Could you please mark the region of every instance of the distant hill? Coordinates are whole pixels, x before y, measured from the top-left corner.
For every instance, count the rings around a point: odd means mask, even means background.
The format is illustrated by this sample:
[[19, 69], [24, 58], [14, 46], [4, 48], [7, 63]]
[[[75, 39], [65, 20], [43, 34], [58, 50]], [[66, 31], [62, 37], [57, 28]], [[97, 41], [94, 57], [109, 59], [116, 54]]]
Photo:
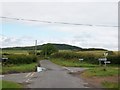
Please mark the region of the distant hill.
[[[92, 51], [99, 50], [106, 51], [108, 50], [97, 48], [86, 48], [88, 49], [79, 47], [66, 44], [56, 44], [50, 43], [60, 50], [74, 50], [87, 51]], [[4, 50], [34, 50], [35, 46], [27, 46], [25, 47], [13, 47], [5, 48], [1, 48]], [[37, 45], [37, 50], [41, 50], [43, 45], [46, 45], [44, 44], [42, 45]]]

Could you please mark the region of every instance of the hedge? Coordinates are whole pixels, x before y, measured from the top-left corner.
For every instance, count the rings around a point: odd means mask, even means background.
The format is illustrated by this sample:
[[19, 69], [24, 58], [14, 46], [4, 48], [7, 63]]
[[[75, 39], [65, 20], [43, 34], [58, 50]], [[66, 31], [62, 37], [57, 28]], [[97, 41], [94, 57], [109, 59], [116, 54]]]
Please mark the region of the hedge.
[[37, 61], [37, 57], [34, 55], [17, 55], [13, 54], [15, 55], [9, 55], [8, 58], [8, 60], [4, 63], [9, 64], [29, 64]]
[[[66, 60], [76, 59], [79, 60], [81, 58], [83, 58], [85, 62], [88, 62], [94, 64], [98, 64], [98, 59], [100, 58], [104, 58], [103, 54], [101, 53], [102, 54], [90, 53], [86, 52], [82, 53], [72, 52], [59, 52], [54, 54], [50, 57], [53, 58], [64, 58]], [[112, 64], [118, 64], [120, 61], [119, 62], [120, 56], [120, 55], [116, 54], [112, 55], [108, 55], [107, 59], [110, 61], [111, 61]]]

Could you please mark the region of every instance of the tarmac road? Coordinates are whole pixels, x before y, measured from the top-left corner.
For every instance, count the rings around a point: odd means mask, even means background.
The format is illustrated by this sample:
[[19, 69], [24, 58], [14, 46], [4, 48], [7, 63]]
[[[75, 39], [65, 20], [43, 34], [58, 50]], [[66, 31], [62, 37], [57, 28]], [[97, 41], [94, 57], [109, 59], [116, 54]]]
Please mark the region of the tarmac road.
[[72, 71], [72, 72], [79, 69], [79, 71], [85, 70], [81, 68], [68, 68], [57, 65], [53, 63], [48, 60], [43, 60], [41, 61], [40, 62], [42, 67], [46, 68], [46, 70], [38, 73], [38, 72], [25, 73], [13, 74], [4, 75], [3, 80], [7, 80], [16, 82], [21, 83], [25, 85], [25, 87], [30, 88], [89, 88], [84, 84], [88, 84], [81, 79], [82, 78], [75, 77], [69, 74], [70, 71]]

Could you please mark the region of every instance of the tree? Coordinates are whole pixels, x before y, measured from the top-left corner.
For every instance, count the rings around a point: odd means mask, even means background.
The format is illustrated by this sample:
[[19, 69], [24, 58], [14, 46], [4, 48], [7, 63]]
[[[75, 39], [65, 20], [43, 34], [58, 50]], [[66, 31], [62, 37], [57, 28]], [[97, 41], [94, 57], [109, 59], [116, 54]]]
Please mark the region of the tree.
[[49, 44], [44, 44], [42, 47], [42, 52], [41, 52], [44, 56], [45, 54], [45, 59], [48, 55], [49, 56], [54, 53], [59, 51], [58, 50], [55, 46], [51, 45], [53, 44], [47, 43]]

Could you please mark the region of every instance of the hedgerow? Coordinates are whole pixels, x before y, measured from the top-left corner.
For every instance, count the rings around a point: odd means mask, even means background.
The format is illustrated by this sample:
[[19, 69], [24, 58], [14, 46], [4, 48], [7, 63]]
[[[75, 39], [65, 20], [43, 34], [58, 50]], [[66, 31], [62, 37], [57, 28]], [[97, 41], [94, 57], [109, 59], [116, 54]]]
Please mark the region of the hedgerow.
[[34, 55], [18, 55], [12, 54], [14, 55], [9, 55], [8, 58], [8, 60], [4, 63], [9, 64], [29, 64], [37, 61], [37, 57]]

